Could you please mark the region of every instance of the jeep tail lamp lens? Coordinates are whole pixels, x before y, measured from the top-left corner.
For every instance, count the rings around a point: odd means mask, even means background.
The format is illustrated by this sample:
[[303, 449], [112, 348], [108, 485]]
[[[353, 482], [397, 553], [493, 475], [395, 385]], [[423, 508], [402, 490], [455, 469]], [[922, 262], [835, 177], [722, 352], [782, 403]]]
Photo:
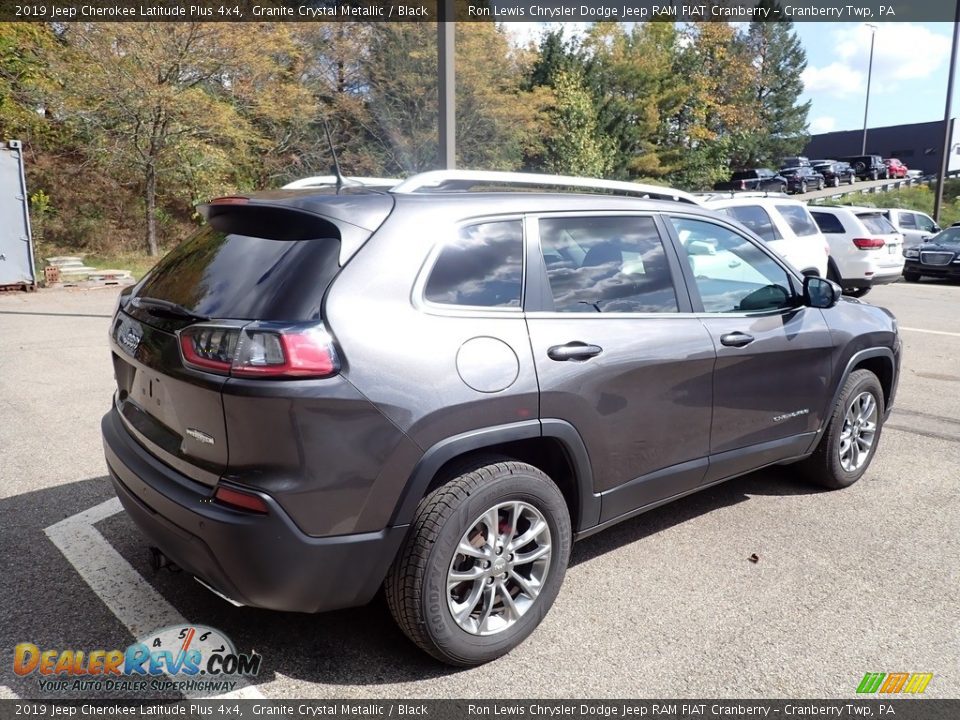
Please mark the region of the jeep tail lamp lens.
[[184, 364], [195, 369], [236, 377], [292, 378], [320, 378], [332, 376], [339, 371], [340, 364], [332, 339], [322, 326], [288, 327], [279, 329], [222, 327], [210, 325], [195, 325], [180, 331], [180, 343]]

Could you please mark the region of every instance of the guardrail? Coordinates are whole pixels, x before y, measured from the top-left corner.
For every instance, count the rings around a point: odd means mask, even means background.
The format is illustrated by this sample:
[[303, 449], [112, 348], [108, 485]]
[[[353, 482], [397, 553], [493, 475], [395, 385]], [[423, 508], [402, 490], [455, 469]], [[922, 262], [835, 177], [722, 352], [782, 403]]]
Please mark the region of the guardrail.
[[[850, 195], [863, 194], [875, 194], [888, 192], [921, 185], [929, 185], [935, 183], [937, 179], [937, 175], [927, 175], [920, 178], [913, 178], [898, 180], [881, 185], [864, 188], [853, 188], [825, 196], [809, 199], [808, 204], [822, 205], [830, 201], [837, 200]], [[951, 171], [947, 173], [947, 178], [960, 177], [960, 171]]]

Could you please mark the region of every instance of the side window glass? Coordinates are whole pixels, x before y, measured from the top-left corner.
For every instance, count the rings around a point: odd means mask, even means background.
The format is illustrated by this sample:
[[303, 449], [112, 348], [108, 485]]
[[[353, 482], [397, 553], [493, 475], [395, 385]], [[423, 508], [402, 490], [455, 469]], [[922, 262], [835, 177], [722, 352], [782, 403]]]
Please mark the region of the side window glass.
[[789, 274], [766, 254], [743, 236], [710, 222], [683, 218], [671, 218], [695, 277], [695, 281], [706, 312], [716, 313], [733, 312], [755, 312], [782, 309], [795, 305]]
[[917, 229], [917, 225], [914, 214], [909, 212], [900, 212], [899, 214], [901, 227], [905, 229]]
[[746, 206], [735, 206], [726, 208], [722, 211], [748, 228], [766, 241], [778, 240], [782, 237], [773, 223], [769, 214], [763, 207], [752, 205]]
[[445, 244], [431, 272], [425, 288], [425, 299], [435, 303], [465, 306], [519, 308], [521, 301], [523, 242], [522, 224], [520, 220], [481, 223], [461, 228], [457, 237]]
[[799, 204], [795, 205], [789, 204], [777, 204], [776, 208], [784, 218], [792, 230], [800, 237], [818, 234], [818, 228], [806, 207]]
[[812, 211], [812, 215], [817, 225], [824, 234], [843, 234], [845, 230], [839, 218], [831, 213]]
[[677, 297], [663, 244], [652, 217], [576, 217], [572, 218], [544, 218], [539, 221], [540, 241], [556, 312], [609, 313], [657, 313], [678, 311]]
[[918, 212], [915, 216], [919, 230], [926, 232], [934, 232], [934, 224], [931, 218]]

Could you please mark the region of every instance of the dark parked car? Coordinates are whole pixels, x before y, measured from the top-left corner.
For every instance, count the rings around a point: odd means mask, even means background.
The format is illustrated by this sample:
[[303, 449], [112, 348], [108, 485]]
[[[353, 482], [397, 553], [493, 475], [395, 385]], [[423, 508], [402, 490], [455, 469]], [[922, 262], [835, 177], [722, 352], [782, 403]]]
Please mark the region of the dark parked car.
[[811, 162], [813, 170], [821, 174], [824, 178], [826, 184], [830, 186], [837, 187], [843, 183], [853, 185], [856, 179], [856, 174], [852, 167], [847, 163], [842, 161], [826, 160], [816, 160]]
[[714, 190], [751, 191], [765, 191], [786, 192], [787, 184], [786, 178], [770, 169], [764, 168], [750, 169], [733, 172], [729, 181], [714, 184]]
[[809, 167], [811, 164], [808, 158], [804, 156], [794, 156], [790, 157], [781, 158], [780, 167], [782, 168], [805, 167]]
[[880, 155], [861, 155], [839, 158], [842, 160], [849, 163], [854, 170], [858, 179], [863, 180], [871, 180], [884, 179], [888, 178], [888, 169]]
[[825, 186], [825, 180], [823, 175], [816, 171], [812, 167], [804, 166], [781, 169], [781, 173], [787, 180], [787, 184], [788, 192], [797, 193], [805, 193], [812, 189], [823, 189]]
[[928, 240], [908, 248], [904, 251], [905, 261], [903, 276], [909, 282], [918, 282], [923, 276], [945, 278], [960, 279], [960, 224], [955, 224], [943, 230]]
[[[233, 603], [277, 610], [313, 612], [363, 605], [383, 586], [391, 614], [414, 643], [446, 663], [471, 666], [504, 655], [533, 631], [552, 605], [563, 580], [573, 542], [670, 500], [768, 465], [794, 463], [802, 476], [829, 488], [847, 487], [865, 475], [896, 394], [901, 352], [896, 322], [885, 309], [842, 299], [839, 287], [825, 278], [801, 276], [750, 231], [669, 188], [634, 186], [645, 198], [565, 192], [490, 192], [498, 187], [573, 186], [578, 180], [493, 173], [439, 172], [416, 176], [385, 192], [367, 188], [291, 190], [218, 199], [200, 208], [208, 224], [120, 296], [109, 334], [117, 391], [101, 425], [107, 464], [119, 500], [158, 554]], [[628, 184], [582, 180], [585, 189], [622, 193]], [[625, 577], [612, 577], [627, 597], [642, 590]]]

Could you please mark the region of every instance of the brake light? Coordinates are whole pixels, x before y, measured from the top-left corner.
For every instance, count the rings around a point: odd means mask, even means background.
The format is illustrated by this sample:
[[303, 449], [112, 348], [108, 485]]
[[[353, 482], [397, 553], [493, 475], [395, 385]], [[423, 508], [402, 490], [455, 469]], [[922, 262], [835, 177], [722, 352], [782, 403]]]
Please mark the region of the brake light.
[[236, 376], [255, 377], [269, 376], [274, 377], [324, 377], [334, 374], [338, 369], [338, 360], [330, 337], [325, 331], [311, 329], [301, 332], [246, 331], [238, 355], [233, 364], [232, 374]]
[[321, 325], [273, 327], [269, 324], [249, 326], [242, 328], [201, 324], [188, 327], [180, 332], [180, 345], [185, 365], [208, 372], [237, 377], [302, 378], [322, 378], [336, 374], [340, 367], [339, 359], [331, 337]]
[[214, 498], [219, 502], [233, 508], [261, 514], [267, 514], [269, 509], [265, 501], [259, 495], [223, 486], [218, 486], [214, 494]]
[[858, 249], [867, 250], [881, 248], [885, 246], [885, 241], [880, 238], [854, 238], [853, 242]]
[[239, 338], [239, 329], [231, 328], [199, 325], [188, 328], [180, 333], [180, 344], [184, 360], [187, 364], [198, 368], [223, 374], [229, 374], [235, 354]]

